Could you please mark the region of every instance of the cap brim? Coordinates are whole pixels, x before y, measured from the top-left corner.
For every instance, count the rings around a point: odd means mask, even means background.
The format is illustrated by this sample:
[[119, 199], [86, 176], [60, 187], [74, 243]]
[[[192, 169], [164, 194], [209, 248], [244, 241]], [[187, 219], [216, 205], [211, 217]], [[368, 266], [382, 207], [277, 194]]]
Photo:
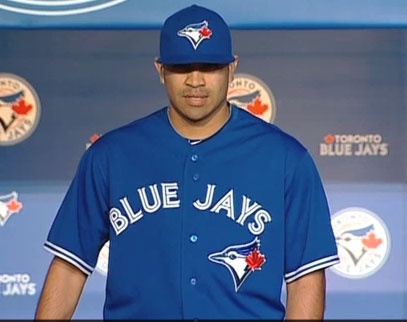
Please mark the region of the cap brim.
[[157, 61], [162, 64], [170, 65], [189, 64], [199, 63], [212, 64], [228, 64], [236, 60], [234, 56], [216, 56], [212, 55], [210, 56], [204, 56], [196, 57], [190, 56], [180, 57], [182, 56], [174, 57], [160, 57]]

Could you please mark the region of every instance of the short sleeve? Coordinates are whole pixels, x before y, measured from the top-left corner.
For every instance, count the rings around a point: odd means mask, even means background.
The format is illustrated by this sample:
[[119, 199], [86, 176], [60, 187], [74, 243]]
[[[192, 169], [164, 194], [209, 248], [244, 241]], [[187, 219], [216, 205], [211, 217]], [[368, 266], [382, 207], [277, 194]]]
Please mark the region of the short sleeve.
[[92, 273], [96, 265], [99, 252], [104, 243], [108, 238], [109, 228], [107, 218], [107, 190], [105, 178], [102, 169], [102, 162], [91, 146], [82, 157], [74, 177], [54, 220], [45, 243], [44, 248], [53, 254], [71, 263], [88, 275]]
[[325, 268], [335, 264], [339, 262], [336, 243], [331, 224], [329, 207], [323, 186], [317, 169], [308, 151], [305, 150], [295, 166], [286, 176], [285, 205], [286, 214], [285, 263], [285, 281], [289, 283], [302, 276], [317, 270]]

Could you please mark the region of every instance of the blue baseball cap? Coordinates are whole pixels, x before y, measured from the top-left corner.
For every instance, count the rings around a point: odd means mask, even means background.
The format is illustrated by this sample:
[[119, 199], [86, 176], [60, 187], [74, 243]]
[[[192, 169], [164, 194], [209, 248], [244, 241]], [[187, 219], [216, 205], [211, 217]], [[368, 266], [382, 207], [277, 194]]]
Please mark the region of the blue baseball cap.
[[215, 12], [206, 8], [197, 5], [193, 5], [179, 11], [168, 17], [165, 21], [160, 34], [160, 55], [157, 62], [170, 65], [175, 64], [207, 63], [222, 64], [227, 64], [234, 61], [235, 59], [232, 53], [232, 42], [229, 27], [221, 16]]

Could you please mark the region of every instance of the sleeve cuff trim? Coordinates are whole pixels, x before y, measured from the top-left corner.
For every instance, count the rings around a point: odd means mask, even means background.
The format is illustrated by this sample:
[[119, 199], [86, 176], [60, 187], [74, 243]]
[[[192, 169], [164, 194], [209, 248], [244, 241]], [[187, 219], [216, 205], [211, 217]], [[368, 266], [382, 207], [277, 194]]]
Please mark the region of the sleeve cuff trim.
[[85, 273], [85, 274], [90, 275], [93, 271], [95, 269], [86, 263], [81, 259], [75, 255], [68, 251], [60, 247], [55, 245], [48, 241], [46, 241], [44, 245], [44, 248], [51, 253], [67, 261], [75, 266]]
[[285, 276], [286, 282], [290, 282], [300, 277], [313, 271], [314, 271], [334, 265], [340, 262], [338, 255], [335, 255], [327, 257], [312, 262], [302, 266], [296, 270], [292, 272], [285, 274]]

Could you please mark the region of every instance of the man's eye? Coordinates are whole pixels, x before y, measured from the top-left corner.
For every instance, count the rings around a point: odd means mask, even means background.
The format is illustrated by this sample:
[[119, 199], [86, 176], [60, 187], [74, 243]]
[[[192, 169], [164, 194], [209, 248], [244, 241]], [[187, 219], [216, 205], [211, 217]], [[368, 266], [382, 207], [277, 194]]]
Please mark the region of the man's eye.
[[222, 64], [176, 64], [174, 65], [167, 65], [166, 68], [169, 71], [175, 73], [188, 73], [193, 71], [210, 72], [216, 71], [221, 69], [228, 65]]
[[166, 66], [167, 70], [174, 73], [186, 73], [190, 72], [191, 68], [190, 65], [170, 65]]

